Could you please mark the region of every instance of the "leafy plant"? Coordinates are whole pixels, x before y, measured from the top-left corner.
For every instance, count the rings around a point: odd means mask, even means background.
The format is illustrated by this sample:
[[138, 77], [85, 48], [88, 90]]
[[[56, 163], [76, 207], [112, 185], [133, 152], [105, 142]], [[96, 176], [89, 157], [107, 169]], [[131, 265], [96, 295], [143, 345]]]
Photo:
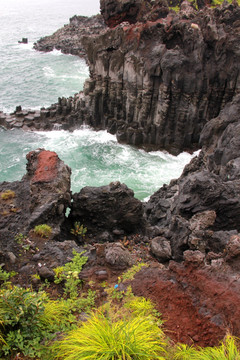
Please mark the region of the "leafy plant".
[[76, 320], [73, 314], [73, 304], [64, 300], [56, 301], [50, 300], [45, 292], [34, 292], [29, 289], [20, 288], [15, 286], [8, 289], [1, 289], [0, 294], [0, 358], [3, 354], [7, 358], [18, 352], [30, 358], [39, 358], [43, 359], [48, 350], [48, 342], [52, 339], [56, 337], [56, 333], [60, 331], [68, 331], [76, 326]]
[[149, 265], [145, 263], [140, 263], [136, 265], [133, 265], [129, 270], [122, 274], [119, 278], [120, 281], [124, 282], [128, 280], [133, 280], [136, 273], [140, 271], [143, 267], [148, 267]]
[[7, 189], [9, 190], [7, 190], [1, 194], [1, 199], [4, 200], [8, 200], [14, 198], [16, 195], [14, 191]]
[[[131, 298], [126, 301], [124, 306], [129, 309], [130, 309], [132, 314], [136, 316], [143, 316], [148, 317], [148, 316], [161, 319], [160, 318], [161, 314], [157, 312], [157, 310], [155, 308], [153, 303], [148, 299], [146, 299], [143, 297], [132, 296]], [[162, 320], [161, 323], [162, 325]]]
[[15, 235], [14, 240], [20, 245], [22, 245], [27, 238], [28, 237], [22, 234], [23, 233], [19, 233]]
[[69, 295], [69, 297], [73, 299], [77, 298], [78, 294], [78, 287], [81, 283], [81, 280], [79, 279], [79, 275], [81, 271], [83, 266], [84, 266], [88, 259], [88, 257], [84, 256], [82, 256], [83, 252], [79, 253], [76, 252], [76, 250], [73, 250], [73, 254], [74, 256], [71, 262], [66, 263], [64, 266], [60, 267], [54, 269], [55, 275], [55, 281], [53, 281], [57, 284], [61, 283], [63, 281], [65, 282], [64, 287], [64, 292], [66, 296]]
[[95, 360], [102, 359], [106, 360], [121, 359], [140, 359], [165, 359], [159, 355], [164, 352], [163, 333], [156, 324], [143, 317], [135, 317], [129, 320], [123, 319], [115, 321], [101, 312], [94, 312], [88, 321], [84, 322], [80, 328], [72, 331], [63, 339], [57, 342], [53, 346], [53, 351], [56, 359], [75, 360]]
[[35, 235], [39, 236], [43, 238], [47, 238], [51, 235], [52, 231], [52, 230], [51, 226], [50, 226], [46, 224], [40, 224], [42, 225], [38, 225], [34, 227], [34, 231]]
[[6, 282], [8, 280], [12, 277], [16, 275], [16, 271], [15, 273], [14, 271], [8, 272], [2, 269], [1, 265], [0, 267], [0, 281]]
[[71, 234], [72, 234], [78, 238], [78, 239], [82, 241], [84, 238], [87, 231], [87, 227], [84, 227], [82, 223], [81, 225], [80, 222], [76, 222], [74, 223], [74, 227], [75, 228], [71, 229]]

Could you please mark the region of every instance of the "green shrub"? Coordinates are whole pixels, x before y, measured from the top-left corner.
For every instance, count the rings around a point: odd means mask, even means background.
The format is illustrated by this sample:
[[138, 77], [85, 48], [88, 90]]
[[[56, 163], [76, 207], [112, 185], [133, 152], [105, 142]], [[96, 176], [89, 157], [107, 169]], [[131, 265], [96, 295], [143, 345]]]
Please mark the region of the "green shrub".
[[74, 256], [71, 262], [66, 263], [64, 266], [55, 268], [54, 270], [55, 274], [55, 283], [58, 284], [64, 281], [64, 292], [67, 297], [68, 294], [70, 298], [75, 299], [77, 298], [78, 294], [78, 288], [81, 283], [81, 280], [79, 279], [79, 275], [82, 269], [82, 268], [89, 258], [85, 256], [82, 256], [83, 252], [79, 253], [78, 253], [74, 250], [73, 249], [73, 254]]
[[45, 292], [36, 293], [28, 289], [20, 288], [15, 286], [7, 289], [1, 289], [0, 294], [0, 359], [3, 354], [5, 359], [13, 356], [16, 353], [21, 353], [25, 356], [32, 358], [38, 357], [43, 359], [48, 350], [48, 342], [55, 337], [57, 332], [62, 331], [69, 331], [77, 321], [72, 314], [72, 304], [62, 301], [54, 301], [50, 300]]
[[155, 323], [145, 318], [138, 316], [128, 320], [122, 319], [115, 321], [100, 312], [98, 313], [93, 313], [90, 319], [79, 328], [70, 332], [65, 338], [57, 342], [53, 346], [53, 351], [55, 359], [74, 360], [97, 360], [101, 359], [108, 360], [112, 360], [116, 359], [121, 360], [133, 359], [137, 360], [152, 359], [164, 359], [161, 355], [164, 351], [163, 333]]
[[16, 196], [14, 191], [7, 189], [9, 190], [7, 190], [1, 194], [1, 199], [4, 200], [8, 200], [14, 198]]
[[47, 238], [51, 235], [52, 231], [52, 230], [51, 226], [50, 226], [46, 224], [40, 224], [42, 225], [38, 225], [34, 227], [34, 231], [35, 235], [39, 236], [43, 238]]
[[2, 269], [1, 265], [0, 267], [0, 281], [4, 282], [8, 282], [6, 281], [8, 280], [12, 277], [16, 275], [16, 271], [15, 273], [14, 271], [8, 272]]

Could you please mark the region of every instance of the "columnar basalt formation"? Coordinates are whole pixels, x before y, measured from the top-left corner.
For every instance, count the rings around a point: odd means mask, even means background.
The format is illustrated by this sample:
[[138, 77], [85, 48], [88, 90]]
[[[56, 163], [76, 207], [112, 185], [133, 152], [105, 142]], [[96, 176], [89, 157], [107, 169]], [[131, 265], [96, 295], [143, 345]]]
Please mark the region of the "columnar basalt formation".
[[[152, 149], [165, 149], [175, 154], [185, 150], [192, 150], [199, 147], [199, 136], [204, 126], [210, 119], [215, 118], [228, 102], [239, 92], [240, 42], [240, 9], [237, 3], [224, 5], [213, 9], [205, 7], [202, 11], [197, 11], [185, 0], [181, 5], [181, 11], [177, 14], [168, 8], [164, 1], [158, 1], [151, 5], [147, 0], [144, 8], [140, 6], [131, 20], [132, 24], [123, 20], [127, 20], [128, 11], [132, 14], [132, 1], [117, 1], [118, 5], [114, 11], [111, 1], [101, 0], [102, 12], [107, 22], [111, 23], [111, 29], [84, 36], [78, 36], [78, 27], [81, 22], [79, 17], [70, 21], [75, 24], [61, 30], [61, 39], [57, 36], [46, 40], [45, 49], [54, 47], [59, 48], [62, 43], [68, 43], [68, 38], [71, 34], [68, 52], [78, 46], [79, 37], [86, 52], [90, 71], [90, 78], [85, 83], [84, 91], [68, 99], [62, 98], [48, 109], [42, 109], [40, 113], [23, 115], [21, 111], [9, 117], [0, 113], [0, 124], [9, 127], [39, 128], [49, 130], [56, 124], [65, 129], [74, 129], [84, 123], [98, 129], [105, 129], [116, 134], [119, 141]], [[125, 17], [119, 18], [119, 11], [125, 9]], [[139, 2], [134, 2], [136, 7]]]
[[119, 140], [134, 145], [166, 149], [173, 153], [178, 153], [185, 149], [193, 149], [198, 146], [200, 132], [207, 121], [217, 116], [222, 108], [239, 92], [239, 31], [240, 9], [237, 5], [228, 5], [221, 8], [207, 9], [197, 12], [184, 2], [178, 15], [170, 11], [166, 16], [153, 21], [139, 22], [133, 25], [126, 23], [121, 24], [95, 39], [87, 36], [83, 42], [87, 52], [91, 78], [85, 85], [84, 95], [79, 96], [79, 114], [85, 122], [96, 128], [107, 128], [111, 133], [116, 133]]

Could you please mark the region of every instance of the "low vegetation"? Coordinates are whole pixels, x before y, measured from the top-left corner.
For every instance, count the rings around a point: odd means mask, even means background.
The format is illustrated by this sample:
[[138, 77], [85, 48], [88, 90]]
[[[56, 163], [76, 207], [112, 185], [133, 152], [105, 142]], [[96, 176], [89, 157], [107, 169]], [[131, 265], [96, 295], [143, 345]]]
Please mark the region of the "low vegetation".
[[52, 232], [52, 230], [51, 226], [50, 226], [46, 224], [40, 224], [42, 225], [38, 225], [34, 227], [34, 234], [37, 236], [39, 236], [43, 238], [49, 238]]
[[71, 299], [75, 299], [78, 297], [79, 287], [81, 284], [81, 280], [79, 279], [79, 275], [81, 271], [83, 266], [84, 266], [88, 259], [88, 257], [84, 256], [83, 257], [83, 253], [78, 253], [74, 250], [73, 249], [73, 254], [74, 256], [71, 262], [66, 263], [64, 266], [55, 268], [54, 270], [55, 274], [55, 283], [57, 284], [61, 284], [59, 283], [64, 282], [64, 292], [65, 296], [69, 296]]
[[4, 191], [6, 192], [1, 193], [1, 199], [3, 200], [7, 200], [15, 198], [15, 192], [11, 190], [7, 189], [9, 190]]
[[79, 241], [83, 241], [86, 235], [87, 229], [87, 227], [85, 227], [79, 222], [75, 222], [74, 224], [74, 228], [71, 229], [71, 234], [73, 234]]
[[[59, 296], [53, 299], [46, 291], [27, 289], [13, 285], [10, 281], [15, 274], [0, 269], [0, 358], [10, 360], [15, 359], [54, 360], [148, 360], [240, 360], [239, 340], [228, 335], [218, 347], [202, 348], [173, 343], [164, 333], [164, 323], [161, 318], [161, 314], [156, 311], [154, 303], [148, 299], [134, 295], [130, 285], [126, 290], [126, 281], [134, 278], [135, 274], [147, 265], [143, 263], [135, 265], [119, 277], [119, 283], [111, 286], [104, 284], [107, 295], [104, 302], [95, 307], [96, 292], [91, 289], [97, 284], [89, 281], [88, 293], [82, 293], [79, 274], [87, 259], [84, 254], [73, 251], [74, 258], [62, 267], [55, 268], [55, 283], [60, 287]], [[125, 290], [120, 290], [122, 283]], [[64, 293], [64, 299], [62, 295], [62, 289]]]

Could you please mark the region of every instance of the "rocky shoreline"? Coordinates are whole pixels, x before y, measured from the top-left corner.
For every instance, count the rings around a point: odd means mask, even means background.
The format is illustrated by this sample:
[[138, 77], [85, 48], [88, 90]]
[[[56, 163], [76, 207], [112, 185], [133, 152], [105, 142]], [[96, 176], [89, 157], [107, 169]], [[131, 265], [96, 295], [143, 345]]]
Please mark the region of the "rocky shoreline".
[[[76, 16], [70, 20], [70, 25], [38, 43], [39, 50], [50, 51], [53, 47], [87, 57], [90, 70], [90, 79], [86, 81], [84, 91], [68, 99], [59, 98], [58, 103], [39, 111], [23, 110], [19, 106], [12, 115], [0, 114], [0, 125], [7, 129], [18, 128], [25, 130], [50, 130], [57, 128], [72, 130], [85, 123], [96, 129], [105, 129], [116, 134], [119, 141], [152, 149], [166, 149], [175, 155], [184, 150], [201, 149], [201, 153], [186, 166], [180, 178], [161, 188], [145, 203], [135, 200], [132, 190], [117, 182], [98, 188], [87, 187], [72, 196], [70, 189], [71, 170], [58, 158], [57, 154], [41, 149], [28, 154], [27, 174], [18, 182], [0, 184], [0, 195], [11, 189], [15, 195], [8, 199], [0, 198], [0, 250], [1, 262], [7, 269], [16, 268], [22, 275], [26, 286], [32, 273], [40, 270], [42, 278], [49, 278], [53, 267], [65, 261], [62, 248], [75, 247], [74, 236], [70, 235], [74, 223], [78, 221], [88, 227], [88, 249], [91, 260], [85, 271], [85, 278], [92, 279], [94, 271], [107, 271], [108, 277], [136, 262], [138, 257], [149, 262], [150, 268], [141, 271], [132, 286], [135, 293], [154, 298], [160, 312], [168, 319], [170, 333], [180, 314], [183, 319], [178, 334], [173, 336], [174, 340], [211, 346], [221, 339], [229, 328], [233, 335], [240, 336], [240, 328], [237, 320], [240, 309], [239, 263], [240, 249], [240, 80], [240, 50], [239, 46], [240, 8], [237, 4], [224, 4], [213, 9], [206, 7], [198, 11], [186, 2], [182, 2], [180, 12], [176, 14], [160, 1], [153, 6], [147, 1], [144, 7], [141, 2], [128, 1], [128, 7], [123, 9], [121, 0], [113, 10], [110, 0], [100, 0], [103, 17], [109, 28], [102, 27], [102, 17], [97, 17], [96, 31], [89, 36], [78, 32], [79, 21], [82, 25], [86, 20]], [[40, 252], [29, 254], [25, 262], [17, 258], [17, 245], [14, 238], [20, 232], [29, 236], [33, 249], [36, 240], [31, 232], [34, 225], [48, 223], [53, 231], [51, 240], [43, 244]], [[45, 264], [45, 274], [39, 269], [36, 260]], [[73, 44], [66, 41], [70, 35]], [[60, 255], [53, 259], [54, 251]], [[67, 208], [71, 213], [66, 216]]]

